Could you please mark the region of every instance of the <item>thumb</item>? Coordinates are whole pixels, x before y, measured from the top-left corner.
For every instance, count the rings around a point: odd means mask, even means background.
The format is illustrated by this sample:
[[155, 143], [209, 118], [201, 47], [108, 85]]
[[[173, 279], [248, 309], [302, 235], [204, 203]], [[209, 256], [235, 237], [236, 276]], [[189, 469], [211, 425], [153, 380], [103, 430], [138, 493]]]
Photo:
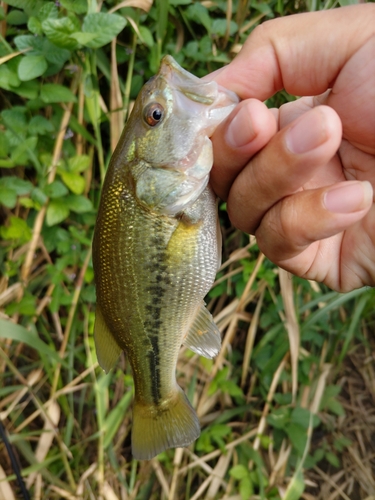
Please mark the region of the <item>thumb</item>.
[[267, 99], [280, 89], [284, 89], [291, 94], [300, 96], [317, 95], [322, 93], [332, 86], [341, 69], [354, 53], [373, 35], [375, 11], [375, 5], [370, 3], [329, 10], [295, 15], [268, 21], [260, 25], [251, 33], [237, 57], [227, 66], [211, 76], [220, 84], [234, 91], [243, 99], [254, 97], [261, 100]]

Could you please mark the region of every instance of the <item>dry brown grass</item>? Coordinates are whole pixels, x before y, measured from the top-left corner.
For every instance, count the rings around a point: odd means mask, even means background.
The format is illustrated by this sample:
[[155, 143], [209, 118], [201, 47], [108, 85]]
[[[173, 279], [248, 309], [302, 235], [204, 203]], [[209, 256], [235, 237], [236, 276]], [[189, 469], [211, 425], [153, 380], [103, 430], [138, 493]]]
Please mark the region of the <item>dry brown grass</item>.
[[[343, 436], [351, 440], [351, 444], [341, 455], [342, 469], [338, 470], [331, 466], [328, 462], [308, 472], [307, 476], [317, 486], [308, 488], [309, 493], [304, 496], [307, 500], [333, 500], [337, 499], [354, 500], [375, 500], [375, 337], [373, 332], [368, 332], [367, 339], [370, 347], [360, 344], [354, 346], [337, 375], [337, 382], [342, 388], [341, 394], [339, 398], [345, 410], [345, 416], [332, 423], [332, 433], [324, 438], [334, 441], [335, 437]], [[319, 442], [324, 436], [319, 436], [312, 440], [312, 446], [319, 446]]]

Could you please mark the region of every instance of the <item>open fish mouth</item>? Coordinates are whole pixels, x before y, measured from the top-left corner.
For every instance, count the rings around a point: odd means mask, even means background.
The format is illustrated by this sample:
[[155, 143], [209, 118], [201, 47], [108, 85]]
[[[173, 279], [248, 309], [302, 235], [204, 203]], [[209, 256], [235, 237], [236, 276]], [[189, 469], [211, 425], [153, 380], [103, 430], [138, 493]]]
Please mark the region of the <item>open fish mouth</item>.
[[[205, 81], [188, 72], [183, 68], [170, 56], [166, 55], [162, 60], [158, 76], [165, 80], [170, 87], [182, 94], [192, 102], [209, 107], [210, 118], [215, 118], [215, 125], [228, 115], [232, 109], [239, 101], [238, 96], [233, 92], [220, 86], [214, 81]], [[225, 108], [224, 113], [219, 112], [221, 108]]]

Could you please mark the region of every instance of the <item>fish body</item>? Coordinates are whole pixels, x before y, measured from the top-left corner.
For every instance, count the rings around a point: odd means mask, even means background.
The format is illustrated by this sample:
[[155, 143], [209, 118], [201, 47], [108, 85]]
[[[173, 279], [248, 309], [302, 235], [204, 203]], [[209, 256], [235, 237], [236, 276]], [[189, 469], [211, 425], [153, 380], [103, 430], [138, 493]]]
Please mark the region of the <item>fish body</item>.
[[204, 82], [182, 69], [170, 56], [165, 56], [158, 74], [146, 83], [137, 99], [130, 117], [110, 162], [103, 187], [93, 242], [93, 261], [97, 293], [97, 304], [94, 336], [99, 363], [107, 372], [114, 364], [123, 349], [131, 364], [135, 387], [132, 432], [132, 450], [134, 458], [149, 459], [167, 448], [186, 446], [200, 435], [199, 421], [186, 396], [176, 382], [175, 371], [180, 347], [183, 342], [196, 352], [207, 357], [214, 357], [220, 349], [220, 334], [202, 300], [211, 287], [221, 260], [221, 235], [218, 223], [216, 198], [208, 184], [209, 174], [213, 162], [211, 142], [208, 137], [222, 119], [226, 117], [238, 101], [236, 95], [221, 88], [214, 82]]

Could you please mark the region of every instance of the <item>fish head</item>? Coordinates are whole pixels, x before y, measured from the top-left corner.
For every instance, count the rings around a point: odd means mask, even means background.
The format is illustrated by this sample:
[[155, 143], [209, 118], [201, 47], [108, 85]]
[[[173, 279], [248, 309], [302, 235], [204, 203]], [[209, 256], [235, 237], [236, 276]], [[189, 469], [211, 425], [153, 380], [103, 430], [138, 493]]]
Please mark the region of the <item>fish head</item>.
[[162, 61], [159, 72], [144, 85], [135, 103], [132, 114], [126, 127], [126, 135], [128, 147], [127, 157], [132, 172], [138, 199], [152, 209], [168, 215], [174, 215], [193, 203], [199, 196], [207, 185], [213, 162], [212, 144], [209, 138], [219, 123], [229, 115], [239, 100], [236, 94], [220, 86], [215, 81], [204, 81], [185, 70], [170, 56], [165, 56]]

